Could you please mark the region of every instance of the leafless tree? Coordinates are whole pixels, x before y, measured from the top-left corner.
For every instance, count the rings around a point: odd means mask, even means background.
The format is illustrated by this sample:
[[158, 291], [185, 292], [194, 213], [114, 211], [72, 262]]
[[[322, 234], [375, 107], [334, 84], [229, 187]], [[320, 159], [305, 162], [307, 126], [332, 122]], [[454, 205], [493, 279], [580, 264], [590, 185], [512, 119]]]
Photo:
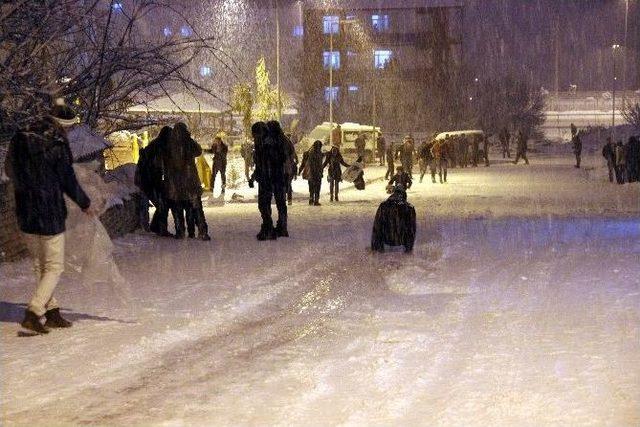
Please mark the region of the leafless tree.
[[[196, 71], [195, 62], [203, 54], [216, 58], [218, 66], [235, 74], [233, 61], [216, 47], [213, 37], [201, 34], [192, 26], [179, 1], [173, 0], [17, 0], [0, 5], [0, 131], [5, 137], [42, 114], [49, 108], [52, 97], [62, 97], [74, 104], [83, 122], [107, 135], [117, 130], [141, 128], [157, 121], [149, 117], [131, 115], [126, 111], [131, 105], [145, 102], [180, 91], [201, 91], [213, 97], [220, 97], [209, 87], [204, 87]], [[160, 19], [180, 22], [185, 31], [164, 34], [158, 23]]]
[[623, 107], [622, 114], [626, 121], [631, 124], [639, 130], [640, 130], [640, 103], [628, 103]]

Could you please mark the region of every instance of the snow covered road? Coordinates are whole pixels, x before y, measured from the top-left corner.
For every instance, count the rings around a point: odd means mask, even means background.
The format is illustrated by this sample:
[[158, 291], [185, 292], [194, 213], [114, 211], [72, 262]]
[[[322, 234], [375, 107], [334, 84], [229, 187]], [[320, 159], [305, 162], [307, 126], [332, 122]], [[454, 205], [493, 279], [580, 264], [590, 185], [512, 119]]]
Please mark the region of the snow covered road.
[[569, 159], [533, 160], [530, 168], [503, 165], [452, 172], [449, 185], [417, 184], [408, 195], [418, 211], [419, 231], [415, 254], [390, 253], [371, 255], [366, 250], [376, 205], [384, 198], [382, 182], [372, 185], [364, 192], [346, 191], [340, 204], [317, 208], [295, 203], [291, 215], [291, 238], [260, 244], [254, 241], [258, 217], [253, 204], [233, 204], [206, 209], [214, 235], [214, 242], [175, 241], [136, 234], [117, 240], [117, 262], [129, 285], [126, 289], [86, 288], [70, 275], [59, 292], [75, 328], [41, 337], [16, 337], [17, 324], [30, 289], [26, 261], [1, 265], [2, 424], [205, 425], [638, 425], [640, 418], [640, 224], [637, 188], [612, 186], [568, 168]]

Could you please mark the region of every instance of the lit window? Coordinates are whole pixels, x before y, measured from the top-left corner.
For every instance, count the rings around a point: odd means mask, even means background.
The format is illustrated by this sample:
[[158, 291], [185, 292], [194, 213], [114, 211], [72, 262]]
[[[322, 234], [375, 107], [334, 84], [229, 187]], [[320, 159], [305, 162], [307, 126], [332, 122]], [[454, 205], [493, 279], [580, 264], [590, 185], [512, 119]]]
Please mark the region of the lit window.
[[304, 34], [304, 30], [302, 25], [296, 25], [293, 29], [293, 36], [296, 37], [302, 37]]
[[112, 5], [112, 9], [116, 12], [122, 12], [123, 10], [123, 4], [120, 2], [114, 2]]
[[169, 37], [172, 36], [173, 33], [171, 27], [164, 27], [163, 32], [163, 33], [165, 37]]
[[212, 72], [211, 67], [206, 65], [204, 65], [200, 67], [200, 75], [204, 77], [206, 77], [211, 76]]
[[324, 16], [323, 19], [323, 30], [324, 34], [335, 34], [339, 33], [339, 16]]
[[340, 87], [325, 87], [324, 96], [325, 100], [327, 103], [331, 100], [335, 102], [338, 100], [339, 88]]
[[389, 16], [387, 15], [372, 15], [372, 23], [374, 30], [380, 32], [384, 31], [388, 31], [390, 26], [389, 20]]
[[375, 68], [382, 69], [386, 67], [390, 61], [392, 57], [392, 50], [374, 50], [374, 64]]
[[340, 52], [336, 51], [330, 52], [331, 51], [326, 51], [324, 52], [323, 53], [323, 64], [325, 69], [327, 69], [331, 66], [334, 69], [339, 69], [340, 67]]
[[190, 37], [193, 33], [192, 29], [188, 26], [187, 27], [186, 25], [181, 27], [180, 32], [183, 37]]
[[359, 87], [356, 85], [350, 85], [348, 86], [348, 90], [350, 93], [354, 93], [359, 91]]

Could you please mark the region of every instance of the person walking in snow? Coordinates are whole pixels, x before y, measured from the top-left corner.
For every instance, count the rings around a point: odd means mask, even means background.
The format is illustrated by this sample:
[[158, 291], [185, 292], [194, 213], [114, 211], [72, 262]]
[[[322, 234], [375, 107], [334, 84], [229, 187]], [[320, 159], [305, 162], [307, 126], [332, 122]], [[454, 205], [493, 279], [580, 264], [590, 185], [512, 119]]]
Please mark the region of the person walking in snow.
[[[25, 311], [24, 319], [21, 324], [23, 328], [42, 334], [48, 333], [50, 328], [65, 328], [73, 325], [61, 316], [58, 303], [53, 295], [64, 268], [65, 238], [65, 223], [67, 212], [64, 195], [68, 197], [90, 216], [96, 215], [89, 198], [78, 182], [72, 164], [72, 156], [65, 129], [76, 122], [75, 113], [59, 98], [49, 115], [37, 121], [28, 127], [17, 132], [10, 141], [5, 166], [6, 173], [13, 183], [16, 203], [16, 213], [18, 224], [31, 257], [36, 277], [36, 289]], [[47, 319], [43, 326], [40, 321], [43, 316]]]
[[359, 157], [365, 158], [366, 144], [366, 140], [364, 134], [360, 133], [356, 138], [354, 142], [354, 144], [356, 152], [356, 156]]
[[162, 153], [171, 135], [172, 129], [168, 126], [164, 126], [159, 133], [157, 137], [150, 142], [146, 147], [140, 150], [140, 154], [136, 169], [136, 183], [144, 193], [148, 199], [155, 207], [155, 211], [149, 225], [149, 231], [164, 237], [172, 235], [168, 232], [168, 218], [169, 208], [163, 192], [163, 174]]
[[[279, 123], [270, 122], [269, 126], [263, 122], [255, 122], [251, 129], [255, 148], [255, 168], [248, 185], [253, 188], [254, 182], [258, 182], [258, 205], [262, 220], [261, 228], [256, 237], [259, 241], [274, 240], [280, 237], [288, 237], [287, 210], [284, 167], [285, 161], [285, 148]], [[278, 213], [278, 219], [276, 229], [273, 225], [271, 203], [274, 198]]]
[[580, 136], [580, 131], [578, 131], [572, 138], [572, 149], [574, 154], [576, 158], [576, 163], [575, 167], [580, 168], [581, 161], [582, 143]]
[[215, 180], [219, 172], [221, 179], [221, 197], [224, 197], [226, 186], [226, 174], [228, 150], [228, 147], [220, 137], [216, 136], [212, 145], [213, 155], [213, 164], [211, 176], [211, 188], [212, 196], [214, 192]]
[[439, 182], [442, 184], [447, 182], [448, 156], [449, 139], [450, 139], [449, 135], [445, 135], [445, 138], [440, 140], [435, 141], [431, 149], [431, 151], [439, 177]]
[[627, 145], [627, 152], [626, 159], [627, 163], [626, 167], [627, 175], [627, 181], [630, 183], [640, 181], [640, 139], [634, 136], [629, 138]]
[[420, 183], [422, 183], [424, 175], [426, 174], [428, 168], [430, 169], [432, 181], [434, 183], [436, 182], [435, 177], [436, 171], [434, 163], [433, 155], [431, 154], [431, 150], [433, 143], [425, 139], [421, 144], [418, 151], [419, 160], [420, 176]]
[[506, 127], [503, 127], [498, 136], [501, 146], [503, 160], [505, 157], [510, 158], [510, 140], [511, 136], [509, 132]]
[[285, 163], [284, 167], [286, 191], [287, 201], [289, 205], [292, 205], [292, 198], [293, 194], [292, 185], [293, 180], [297, 179], [298, 161], [298, 156], [296, 152], [295, 147], [291, 139], [288, 135], [284, 135]]
[[342, 180], [342, 172], [341, 165], [345, 167], [350, 167], [344, 160], [340, 150], [340, 141], [334, 141], [334, 144], [326, 155], [326, 158], [323, 165], [323, 169], [328, 166], [328, 180], [330, 187], [330, 201], [339, 201], [339, 185]]
[[411, 175], [406, 172], [402, 166], [398, 166], [397, 169], [396, 174], [392, 177], [387, 186], [388, 189], [392, 189], [398, 186], [405, 190], [405, 191], [412, 187], [412, 180]]
[[607, 163], [609, 179], [610, 183], [614, 181], [614, 175], [617, 181], [617, 172], [615, 158], [615, 148], [612, 142], [611, 137], [608, 137], [604, 146], [602, 150], [602, 155], [605, 159]]
[[241, 156], [243, 159], [245, 176], [248, 182], [251, 175], [251, 171], [254, 165], [253, 152], [254, 150], [253, 145], [250, 141], [246, 140], [241, 147]]
[[175, 238], [180, 239], [185, 238], [185, 214], [189, 223], [189, 237], [195, 238], [195, 226], [197, 226], [200, 240], [209, 240], [208, 229], [201, 202], [202, 188], [194, 160], [202, 154], [202, 150], [199, 144], [192, 139], [186, 124], [179, 122], [174, 126], [166, 148], [163, 152], [164, 178], [164, 189], [175, 224]]
[[320, 193], [323, 174], [323, 164], [322, 141], [316, 140], [311, 148], [303, 154], [303, 158], [300, 167], [299, 174], [308, 181], [309, 191], [309, 205], [321, 206], [319, 201], [320, 197]]
[[385, 138], [381, 132], [377, 137], [376, 140], [376, 147], [379, 158], [379, 165], [382, 166], [385, 164], [386, 150], [387, 150]]
[[395, 171], [395, 145], [392, 140], [387, 145], [385, 154], [387, 165], [387, 170], [385, 174], [385, 180], [389, 179], [394, 175]]
[[527, 156], [528, 147], [527, 146], [527, 138], [520, 129], [517, 134], [517, 141], [516, 156], [514, 162], [516, 165], [521, 157], [524, 160], [526, 165], [530, 165]]
[[399, 148], [397, 153], [397, 157], [399, 158], [402, 165], [406, 173], [412, 175], [414, 148], [414, 144], [412, 138], [407, 135], [404, 139], [402, 144]]

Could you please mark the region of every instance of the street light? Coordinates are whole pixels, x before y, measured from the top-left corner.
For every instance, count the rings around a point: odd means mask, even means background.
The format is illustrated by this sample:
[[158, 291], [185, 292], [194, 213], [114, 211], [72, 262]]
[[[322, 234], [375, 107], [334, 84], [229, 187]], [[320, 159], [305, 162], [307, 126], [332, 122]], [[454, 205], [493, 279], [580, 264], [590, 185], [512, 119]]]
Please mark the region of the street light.
[[620, 44], [612, 44], [612, 51], [613, 73], [613, 79], [612, 102], [612, 140], [615, 140], [615, 109], [616, 87], [616, 83], [617, 79], [616, 72], [616, 51], [620, 49]]
[[281, 95], [280, 72], [280, 29], [279, 8], [279, 4], [278, 0], [274, 0], [275, 4], [276, 32], [276, 76], [277, 98], [277, 113], [278, 121], [281, 121], [282, 109]]

